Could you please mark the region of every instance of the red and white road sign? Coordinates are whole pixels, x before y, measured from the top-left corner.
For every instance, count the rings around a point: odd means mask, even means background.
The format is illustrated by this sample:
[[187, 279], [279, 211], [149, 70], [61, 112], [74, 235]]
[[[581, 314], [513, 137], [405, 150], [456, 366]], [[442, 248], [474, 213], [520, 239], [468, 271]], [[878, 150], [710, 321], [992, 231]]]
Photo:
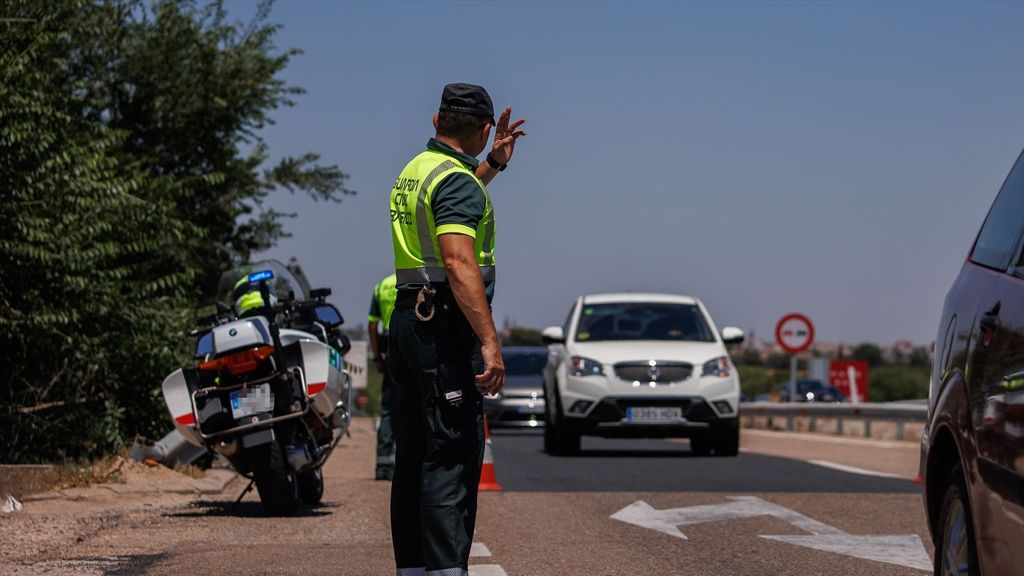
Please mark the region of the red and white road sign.
[[849, 360], [831, 360], [829, 368], [829, 382], [831, 386], [837, 389], [851, 402], [864, 402], [868, 400], [869, 394], [869, 365], [867, 361]]
[[814, 327], [809, 318], [800, 313], [791, 313], [781, 318], [777, 324], [775, 333], [777, 342], [781, 348], [792, 354], [797, 354], [811, 347], [814, 340]]

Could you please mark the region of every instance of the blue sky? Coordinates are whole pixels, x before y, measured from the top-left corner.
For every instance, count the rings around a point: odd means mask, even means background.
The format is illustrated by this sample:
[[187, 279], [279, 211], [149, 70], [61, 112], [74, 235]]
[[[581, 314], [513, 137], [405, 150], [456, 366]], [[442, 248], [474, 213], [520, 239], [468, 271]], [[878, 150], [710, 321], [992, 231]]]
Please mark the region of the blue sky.
[[[942, 301], [1000, 184], [1024, 143], [1023, 5], [959, 3], [406, 3], [278, 2], [271, 17], [284, 25], [277, 44], [302, 49], [283, 78], [308, 90], [294, 108], [280, 110], [264, 134], [275, 156], [314, 150], [351, 175], [350, 186], [360, 193], [339, 204], [320, 204], [281, 191], [269, 203], [300, 215], [286, 225], [294, 235], [266, 255], [283, 259], [297, 255], [314, 283], [330, 285], [351, 326], [364, 321], [372, 285], [393, 266], [386, 201], [395, 176], [432, 134], [431, 120], [444, 83], [460, 81], [485, 85], [499, 107], [509, 104], [528, 129], [509, 168], [490, 185], [498, 219], [496, 319], [539, 328], [560, 323], [577, 294], [611, 291], [659, 291], [695, 295], [704, 301], [719, 325], [736, 325], [767, 338], [778, 318], [791, 310], [809, 314], [822, 341], [933, 341]], [[239, 1], [228, 6], [239, 18], [251, 15], [253, 5]]]

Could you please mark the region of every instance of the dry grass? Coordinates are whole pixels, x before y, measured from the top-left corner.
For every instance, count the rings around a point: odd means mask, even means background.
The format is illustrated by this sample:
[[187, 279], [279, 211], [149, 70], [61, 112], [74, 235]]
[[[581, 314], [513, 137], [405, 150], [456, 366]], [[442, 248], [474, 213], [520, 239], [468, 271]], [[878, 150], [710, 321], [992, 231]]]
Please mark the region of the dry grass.
[[124, 483], [122, 471], [127, 461], [127, 452], [115, 455], [107, 456], [95, 461], [87, 463], [72, 463], [55, 465], [56, 476], [53, 488], [60, 489], [83, 487], [99, 483]]
[[205, 477], [205, 472], [203, 469], [193, 465], [179, 465], [174, 466], [173, 470], [178, 473], [197, 479], [201, 479]]

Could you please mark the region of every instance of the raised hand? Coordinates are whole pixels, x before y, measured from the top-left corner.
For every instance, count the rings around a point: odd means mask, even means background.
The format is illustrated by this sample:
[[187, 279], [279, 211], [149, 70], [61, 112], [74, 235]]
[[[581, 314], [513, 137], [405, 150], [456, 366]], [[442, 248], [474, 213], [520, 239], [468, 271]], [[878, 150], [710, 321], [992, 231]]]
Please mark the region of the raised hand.
[[500, 164], [507, 164], [510, 160], [513, 154], [516, 141], [519, 137], [527, 135], [525, 131], [518, 129], [525, 123], [525, 119], [518, 119], [510, 123], [511, 107], [506, 107], [499, 117], [495, 128], [493, 145], [490, 154], [491, 158], [496, 162]]

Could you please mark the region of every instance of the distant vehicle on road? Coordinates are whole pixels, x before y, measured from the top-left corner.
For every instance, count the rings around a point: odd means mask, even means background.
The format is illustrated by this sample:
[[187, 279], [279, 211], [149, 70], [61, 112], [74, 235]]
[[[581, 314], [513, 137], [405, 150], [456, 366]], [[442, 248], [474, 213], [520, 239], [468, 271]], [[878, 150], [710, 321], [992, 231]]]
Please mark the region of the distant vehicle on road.
[[542, 424], [545, 406], [544, 402], [543, 373], [548, 360], [548, 348], [541, 346], [512, 346], [501, 349], [506, 370], [504, 389], [494, 398], [484, 398], [484, 408], [490, 427], [536, 427]]
[[[1020, 574], [1024, 563], [1024, 421], [1024, 256], [1021, 249], [1024, 232], [1024, 154], [1017, 161], [998, 194], [967, 258], [947, 295], [938, 331], [929, 395], [929, 417], [921, 445], [921, 471], [927, 515], [935, 546], [935, 574], [987, 575]], [[962, 223], [948, 221], [941, 226], [954, 231]]]
[[828, 386], [819, 380], [813, 379], [797, 380], [796, 387], [796, 395], [794, 399], [790, 400], [788, 387], [784, 389], [780, 395], [781, 402], [818, 402], [833, 403], [846, 401], [845, 397], [836, 388]]
[[725, 345], [742, 342], [745, 334], [738, 328], [726, 328], [719, 333], [700, 300], [686, 296], [651, 294], [609, 294], [581, 296], [573, 305], [564, 326], [548, 327], [543, 334], [552, 347], [544, 378], [546, 404], [544, 446], [550, 454], [571, 454], [579, 451], [581, 435], [612, 437], [689, 437], [693, 453], [735, 456], [739, 445], [739, 378]]

